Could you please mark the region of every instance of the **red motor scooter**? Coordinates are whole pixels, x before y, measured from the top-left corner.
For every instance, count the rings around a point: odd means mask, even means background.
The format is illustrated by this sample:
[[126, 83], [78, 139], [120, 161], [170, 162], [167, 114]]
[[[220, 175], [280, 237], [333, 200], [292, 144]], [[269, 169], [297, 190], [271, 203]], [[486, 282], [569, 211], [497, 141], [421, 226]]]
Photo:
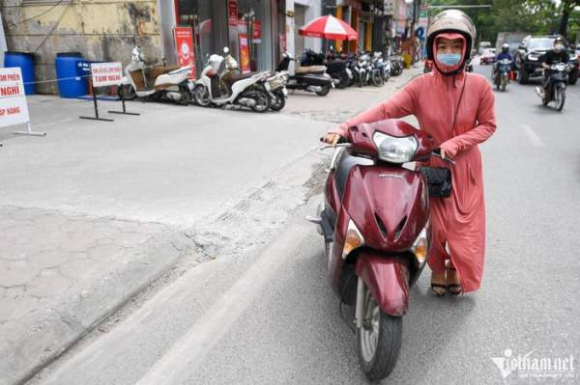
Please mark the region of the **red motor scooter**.
[[421, 171], [404, 167], [405, 163], [426, 161], [435, 156], [433, 138], [405, 122], [397, 120], [386, 120], [349, 128], [347, 143], [326, 147], [335, 149], [325, 187], [325, 200], [318, 210], [318, 216], [306, 218], [319, 225], [319, 231], [324, 237], [329, 280], [333, 289], [341, 297], [341, 302], [355, 307], [355, 321], [358, 340], [360, 365], [370, 380], [379, 380], [388, 376], [394, 368], [400, 352], [402, 333], [402, 317], [408, 309], [409, 289], [417, 280], [427, 261], [431, 237], [429, 195], [427, 182]]

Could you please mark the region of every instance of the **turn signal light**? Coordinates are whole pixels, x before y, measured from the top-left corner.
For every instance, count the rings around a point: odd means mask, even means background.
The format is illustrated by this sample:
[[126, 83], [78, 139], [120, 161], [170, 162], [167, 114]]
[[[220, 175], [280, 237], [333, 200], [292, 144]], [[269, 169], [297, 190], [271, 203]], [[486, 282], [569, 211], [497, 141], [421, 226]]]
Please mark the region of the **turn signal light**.
[[352, 220], [350, 220], [348, 227], [345, 241], [343, 249], [342, 258], [345, 259], [349, 254], [351, 252], [355, 249], [364, 245], [365, 241], [360, 232]]

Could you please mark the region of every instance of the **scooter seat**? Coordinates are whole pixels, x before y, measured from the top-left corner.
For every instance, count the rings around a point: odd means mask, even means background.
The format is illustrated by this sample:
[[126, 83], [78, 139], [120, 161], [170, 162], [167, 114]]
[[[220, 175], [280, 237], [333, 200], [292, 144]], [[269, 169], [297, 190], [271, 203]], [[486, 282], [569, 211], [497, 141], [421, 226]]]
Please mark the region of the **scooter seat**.
[[236, 74], [231, 76], [232, 81], [234, 82], [245, 79], [251, 78], [254, 75], [251, 73], [247, 73], [245, 74]]
[[149, 77], [153, 79], [154, 79], [161, 75], [177, 70], [181, 68], [180, 66], [169, 66], [157, 65], [152, 67], [149, 73]]
[[321, 73], [326, 71], [326, 66], [306, 66], [302, 67], [297, 67], [295, 71], [296, 74], [317, 73]]

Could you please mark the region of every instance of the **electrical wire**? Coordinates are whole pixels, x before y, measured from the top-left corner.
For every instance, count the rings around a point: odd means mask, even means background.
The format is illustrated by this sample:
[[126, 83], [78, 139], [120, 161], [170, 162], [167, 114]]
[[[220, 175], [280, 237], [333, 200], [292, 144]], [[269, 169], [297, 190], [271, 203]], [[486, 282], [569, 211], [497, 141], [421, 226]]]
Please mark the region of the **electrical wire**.
[[39, 14], [29, 18], [22, 20], [19, 22], [8, 25], [6, 25], [6, 28], [11, 28], [31, 20], [41, 17], [50, 12], [58, 6], [62, 4], [65, 0], [59, 0], [58, 3], [57, 3], [47, 10]]
[[[33, 53], [37, 53], [38, 51], [52, 35], [62, 20], [64, 16], [72, 4], [72, 2], [67, 5], [59, 18], [45, 38], [36, 49]], [[63, 0], [61, 0], [62, 3]]]

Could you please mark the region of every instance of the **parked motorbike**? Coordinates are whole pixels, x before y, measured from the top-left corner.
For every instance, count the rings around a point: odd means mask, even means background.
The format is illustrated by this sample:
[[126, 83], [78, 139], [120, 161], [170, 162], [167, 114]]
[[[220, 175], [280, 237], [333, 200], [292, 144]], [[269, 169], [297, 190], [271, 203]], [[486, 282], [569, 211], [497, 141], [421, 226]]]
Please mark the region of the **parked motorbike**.
[[542, 104], [545, 106], [554, 100], [556, 110], [561, 111], [564, 107], [566, 96], [566, 91], [570, 70], [571, 72], [571, 66], [564, 63], [559, 63], [551, 66], [544, 71], [549, 71], [549, 81], [547, 89], [542, 97], [541, 89], [537, 88], [536, 90], [542, 100]]
[[347, 68], [351, 71], [352, 75], [352, 78], [349, 78], [349, 81], [348, 86], [350, 87], [354, 85], [354, 84], [358, 84], [360, 80], [360, 74], [358, 66], [358, 60], [357, 56], [353, 54], [349, 54], [346, 61]]
[[337, 56], [332, 52], [327, 55], [326, 65], [327, 69], [327, 73], [332, 77], [336, 88], [343, 89], [349, 86], [350, 82], [353, 77], [352, 71], [348, 68], [346, 60], [346, 55]]
[[401, 56], [390, 56], [389, 59], [391, 63], [391, 76], [398, 76], [402, 74], [404, 66], [404, 62]]
[[239, 74], [239, 66], [237, 62], [230, 54], [229, 48], [224, 47], [224, 56], [215, 54], [210, 56], [207, 65], [203, 70], [199, 80], [195, 81], [194, 91], [194, 95], [196, 103], [206, 108], [212, 104], [218, 106], [233, 105], [247, 107], [257, 112], [266, 112], [270, 107], [270, 97], [265, 82], [272, 75], [268, 72], [264, 72], [256, 74]]
[[357, 66], [359, 74], [359, 84], [358, 82], [359, 87], [369, 83], [371, 79], [371, 73], [372, 69], [369, 54], [361, 53], [358, 57]]
[[367, 377], [375, 382], [387, 377], [395, 367], [401, 348], [403, 314], [407, 311], [411, 287], [417, 280], [427, 262], [432, 235], [431, 229], [428, 184], [421, 171], [404, 168], [404, 163], [428, 161], [434, 153], [433, 139], [422, 131], [401, 120], [386, 120], [349, 128], [347, 142], [325, 148], [335, 148], [325, 186], [323, 203], [319, 206], [317, 215], [306, 218], [316, 224], [319, 233], [323, 235], [329, 282], [340, 299], [342, 315], [342, 304], [355, 306], [355, 321], [360, 365]]
[[510, 74], [513, 64], [512, 60], [508, 59], [502, 59], [494, 64], [494, 84], [496, 85], [496, 89], [503, 91], [505, 91], [510, 78]]
[[270, 96], [270, 109], [274, 111], [279, 111], [283, 109], [285, 105], [286, 98], [288, 97], [288, 92], [286, 86], [289, 76], [288, 72], [283, 71], [267, 78], [264, 84], [265, 89], [267, 90]]
[[170, 100], [183, 105], [188, 105], [192, 100], [192, 95], [189, 84], [189, 77], [191, 72], [192, 66], [165, 66], [164, 64], [148, 65], [146, 62], [145, 57], [139, 46], [133, 48], [132, 53], [132, 61], [125, 69], [125, 75], [118, 87], [118, 95], [126, 100], [132, 100], [136, 98], [146, 98], [150, 100]]
[[383, 86], [385, 82], [385, 67], [383, 63], [382, 54], [381, 52], [374, 52], [371, 62], [371, 70], [370, 81], [374, 86], [379, 87]]
[[[311, 66], [305, 67], [301, 66], [296, 68], [294, 76], [289, 75], [286, 88], [292, 90], [302, 90], [315, 93], [320, 96], [326, 96], [334, 86], [332, 79], [326, 72], [326, 66]], [[289, 52], [285, 52], [280, 63], [279, 63], [275, 71], [279, 72], [288, 71], [290, 62], [295, 60]]]

